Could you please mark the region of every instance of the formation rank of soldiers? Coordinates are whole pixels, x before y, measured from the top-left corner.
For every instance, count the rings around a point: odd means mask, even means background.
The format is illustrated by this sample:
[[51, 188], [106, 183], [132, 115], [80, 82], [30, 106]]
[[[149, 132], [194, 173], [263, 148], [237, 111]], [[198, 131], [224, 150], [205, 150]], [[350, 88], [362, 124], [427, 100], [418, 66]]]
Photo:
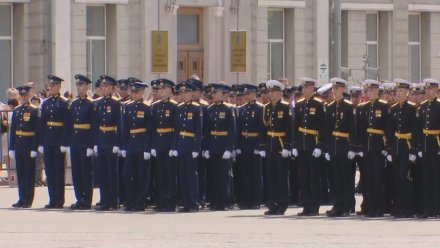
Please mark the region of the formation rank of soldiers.
[[[359, 184], [364, 198], [358, 215], [377, 218], [389, 214], [397, 218], [440, 217], [440, 101], [438, 97], [439, 81], [430, 78], [416, 86], [400, 78], [384, 84], [374, 80], [365, 80], [362, 87], [348, 87], [346, 80], [335, 78], [316, 91], [316, 79], [302, 78], [300, 87], [287, 88], [281, 81], [271, 80], [258, 85], [245, 84], [232, 87], [222, 83], [214, 83], [204, 86], [200, 80], [189, 79], [176, 85], [171, 80], [161, 79], [151, 81], [152, 97], [147, 102], [143, 98], [147, 85], [136, 78], [118, 81], [104, 74], [96, 83], [101, 96], [94, 99], [87, 94], [91, 80], [82, 75], [76, 75], [77, 98], [70, 103], [58, 93], [63, 79], [49, 75], [49, 97], [43, 102], [41, 110], [29, 103], [29, 86], [18, 87], [21, 103], [13, 112], [10, 134], [10, 157], [16, 159], [19, 199], [12, 207], [29, 209], [32, 205], [34, 194], [35, 159], [39, 152], [43, 155], [50, 201], [44, 208], [63, 208], [65, 202], [64, 189], [66, 152], [70, 149], [73, 183], [77, 202], [71, 205], [72, 210], [91, 210], [93, 186], [97, 184], [100, 189], [100, 201], [94, 208], [100, 211], [113, 211], [123, 206], [125, 211], [143, 211], [152, 204], [156, 212], [172, 212], [178, 210], [182, 212], [196, 212], [204, 206], [214, 211], [224, 211], [237, 204], [240, 209], [259, 209], [262, 203], [268, 208], [264, 215], [283, 215], [290, 204], [303, 206], [299, 216], [318, 216], [321, 204], [333, 203], [333, 208], [325, 214], [331, 217], [343, 217], [355, 213], [355, 171], [359, 168], [361, 178]], [[122, 99], [113, 96], [118, 83], [120, 90], [125, 92]]]

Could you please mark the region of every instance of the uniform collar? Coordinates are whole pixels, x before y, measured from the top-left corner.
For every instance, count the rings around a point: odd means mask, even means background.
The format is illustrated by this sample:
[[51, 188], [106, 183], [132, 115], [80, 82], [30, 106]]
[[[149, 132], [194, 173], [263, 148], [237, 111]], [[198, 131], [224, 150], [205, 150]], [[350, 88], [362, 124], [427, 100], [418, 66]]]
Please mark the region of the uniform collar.
[[143, 102], [143, 98], [140, 99], [136, 101], [135, 102], [135, 103], [139, 103]]
[[169, 102], [170, 101], [170, 97], [166, 97], [168, 98], [164, 98], [161, 100], [165, 103]]
[[223, 104], [223, 100], [220, 101], [215, 103], [215, 105], [219, 105]]
[[185, 102], [185, 105], [191, 105], [193, 101], [191, 100], [187, 102]]
[[21, 106], [26, 107], [30, 105], [30, 103], [31, 102], [27, 101], [21, 104], [23, 105]]
[[60, 93], [55, 93], [57, 94], [53, 94], [52, 97], [55, 98], [56, 98], [60, 97]]

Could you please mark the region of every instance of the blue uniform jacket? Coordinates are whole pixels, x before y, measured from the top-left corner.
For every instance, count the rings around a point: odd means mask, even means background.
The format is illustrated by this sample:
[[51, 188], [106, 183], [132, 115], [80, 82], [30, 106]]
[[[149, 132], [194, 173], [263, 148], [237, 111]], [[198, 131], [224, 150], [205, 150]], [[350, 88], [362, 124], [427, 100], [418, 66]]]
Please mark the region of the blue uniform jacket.
[[193, 102], [189, 102], [187, 103], [182, 103], [178, 105], [176, 111], [174, 139], [173, 140], [173, 150], [177, 150], [179, 154], [180, 153], [201, 152], [201, 144], [203, 121], [203, 112], [202, 108], [199, 103]]
[[175, 113], [177, 106], [177, 102], [171, 99], [166, 99], [157, 101], [152, 104], [152, 142], [151, 148], [156, 150], [157, 152], [161, 152], [168, 151], [172, 149], [173, 135], [174, 135]]
[[58, 95], [51, 96], [44, 101], [42, 105], [40, 123], [41, 132], [40, 139], [40, 145], [46, 146], [50, 145], [59, 146], [68, 146], [70, 142], [69, 139], [70, 107], [68, 102], [66, 98], [57, 94]]
[[234, 111], [232, 106], [230, 104], [221, 102], [211, 104], [208, 108], [204, 123], [204, 135], [203, 150], [209, 151], [211, 153], [224, 153], [224, 151], [233, 151], [235, 138], [234, 135], [236, 127]]
[[237, 117], [237, 129], [238, 145], [237, 149], [239, 149], [244, 153], [252, 153], [256, 150], [261, 151], [264, 147], [264, 137], [265, 137], [262, 113], [263, 113], [263, 104], [253, 101], [248, 103], [244, 104], [239, 107], [239, 114]]
[[70, 125], [71, 141], [70, 146], [76, 148], [93, 148], [97, 128], [96, 127], [96, 123], [94, 122], [96, 113], [96, 109], [95, 104], [93, 99], [89, 97], [79, 97], [72, 101], [71, 108], [71, 115], [70, 119], [71, 121]]
[[115, 146], [121, 147], [122, 115], [121, 116], [122, 110], [121, 102], [115, 97], [108, 96], [98, 99], [96, 103], [96, 133], [97, 131], [96, 140], [95, 144], [102, 148], [111, 148]]
[[28, 103], [25, 103], [15, 108], [13, 112], [10, 130], [9, 150], [22, 151], [36, 151], [38, 146], [39, 124], [39, 111], [37, 107]]
[[152, 123], [150, 106], [144, 101], [134, 101], [126, 103], [125, 107], [123, 127], [122, 138], [123, 136], [123, 142], [122, 149], [127, 151], [128, 154], [132, 153], [145, 152], [150, 152], [151, 129]]

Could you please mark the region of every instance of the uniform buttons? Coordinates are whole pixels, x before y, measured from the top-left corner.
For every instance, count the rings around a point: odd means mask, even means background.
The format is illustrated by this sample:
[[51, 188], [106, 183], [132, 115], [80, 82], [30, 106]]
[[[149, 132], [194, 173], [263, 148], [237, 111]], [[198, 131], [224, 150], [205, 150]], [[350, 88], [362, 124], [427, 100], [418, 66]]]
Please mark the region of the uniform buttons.
[[78, 131], [75, 131], [75, 133], [78, 133]]

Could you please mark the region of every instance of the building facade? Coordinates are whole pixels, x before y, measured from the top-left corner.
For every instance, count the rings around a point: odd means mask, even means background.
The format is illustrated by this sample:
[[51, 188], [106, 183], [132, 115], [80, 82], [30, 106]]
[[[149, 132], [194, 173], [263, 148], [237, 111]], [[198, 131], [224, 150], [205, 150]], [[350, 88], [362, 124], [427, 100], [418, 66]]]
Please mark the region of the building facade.
[[[106, 73], [117, 78], [136, 76], [146, 82], [162, 76], [179, 82], [193, 74], [199, 75], [205, 82], [224, 81], [228, 83], [259, 83], [271, 78], [287, 78], [292, 85], [302, 76], [314, 77], [324, 82], [338, 71], [333, 62], [335, 52], [333, 16], [333, 0], [78, 0], [0, 0], [0, 93], [9, 87], [33, 80], [42, 88], [46, 81], [46, 75], [52, 73], [58, 75], [66, 80], [62, 90], [71, 90], [74, 85], [74, 75], [80, 73], [88, 75], [95, 81], [100, 74]], [[436, 0], [341, 0], [341, 51], [341, 76], [355, 83], [367, 78], [386, 80], [398, 77], [417, 82], [426, 77], [440, 78], [440, 2]], [[246, 31], [245, 72], [231, 72], [231, 31]], [[152, 69], [153, 53], [152, 36], [154, 31], [167, 31], [167, 49], [166, 53], [167, 69], [159, 73]]]

